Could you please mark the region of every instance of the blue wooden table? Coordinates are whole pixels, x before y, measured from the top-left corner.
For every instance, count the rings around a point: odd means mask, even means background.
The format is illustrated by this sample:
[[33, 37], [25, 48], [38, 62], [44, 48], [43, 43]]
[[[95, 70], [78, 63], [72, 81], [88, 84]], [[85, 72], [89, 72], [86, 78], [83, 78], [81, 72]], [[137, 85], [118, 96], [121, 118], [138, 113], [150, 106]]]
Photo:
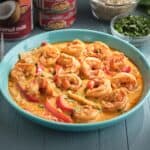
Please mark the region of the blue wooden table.
[[[33, 123], [29, 121], [24, 118], [19, 114], [0, 96], [0, 150], [150, 150], [150, 102], [148, 99], [142, 108], [136, 113], [126, 120], [112, 127], [92, 132], [81, 133], [61, 132], [55, 131], [41, 126], [37, 124]], [[109, 23], [101, 21], [94, 19], [91, 13], [88, 1], [84, 0], [79, 0], [79, 7], [77, 19], [75, 23], [72, 28], [83, 28], [106, 32], [110, 33]], [[146, 55], [148, 60], [150, 57], [150, 48], [149, 50], [150, 45], [145, 45], [139, 49]], [[16, 42], [6, 42], [6, 51], [9, 51], [9, 49], [21, 41]], [[39, 33], [45, 32], [38, 28], [36, 28], [31, 35], [32, 36]]]

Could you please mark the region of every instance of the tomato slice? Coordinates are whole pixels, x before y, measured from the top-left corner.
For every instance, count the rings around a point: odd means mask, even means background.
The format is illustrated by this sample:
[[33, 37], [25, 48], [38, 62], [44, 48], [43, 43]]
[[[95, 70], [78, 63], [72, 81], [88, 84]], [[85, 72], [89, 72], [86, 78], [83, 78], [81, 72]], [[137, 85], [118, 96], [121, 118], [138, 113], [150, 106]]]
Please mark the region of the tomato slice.
[[57, 108], [56, 108], [53, 106], [52, 105], [50, 101], [50, 100], [47, 99], [45, 105], [46, 109], [50, 112], [51, 112], [51, 114], [55, 116], [57, 118], [64, 121], [64, 122], [68, 123], [72, 123], [74, 121], [71, 119], [72, 118], [67, 115], [63, 113], [58, 111]]
[[20, 84], [17, 84], [17, 86], [21, 93], [28, 101], [33, 102], [40, 102], [40, 100], [33, 95], [28, 94], [26, 90], [24, 89], [23, 88]]
[[56, 100], [57, 107], [58, 107], [64, 111], [72, 113], [73, 112], [73, 108], [67, 104], [67, 103], [64, 98], [64, 96], [58, 96]]

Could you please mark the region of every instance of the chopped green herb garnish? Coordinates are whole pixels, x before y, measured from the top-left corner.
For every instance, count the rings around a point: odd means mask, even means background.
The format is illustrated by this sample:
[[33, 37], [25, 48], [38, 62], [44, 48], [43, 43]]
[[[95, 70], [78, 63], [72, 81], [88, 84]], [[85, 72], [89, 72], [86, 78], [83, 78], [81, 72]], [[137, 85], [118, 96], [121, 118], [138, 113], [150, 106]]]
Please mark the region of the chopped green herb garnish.
[[75, 112], [80, 112], [81, 111], [81, 107], [77, 106], [76, 108], [75, 106]]
[[150, 15], [150, 8], [148, 9], [147, 10], [147, 14]]
[[67, 99], [68, 102], [74, 102], [74, 100], [72, 99]]
[[141, 5], [150, 6], [150, 1], [148, 0], [140, 0], [140, 3]]
[[123, 18], [118, 19], [115, 23], [114, 26], [115, 29], [120, 33], [126, 35], [124, 36], [136, 37], [145, 36], [150, 34], [150, 18], [142, 16], [136, 16], [131, 15], [127, 16]]
[[43, 104], [39, 104], [38, 107], [40, 108], [44, 108]]

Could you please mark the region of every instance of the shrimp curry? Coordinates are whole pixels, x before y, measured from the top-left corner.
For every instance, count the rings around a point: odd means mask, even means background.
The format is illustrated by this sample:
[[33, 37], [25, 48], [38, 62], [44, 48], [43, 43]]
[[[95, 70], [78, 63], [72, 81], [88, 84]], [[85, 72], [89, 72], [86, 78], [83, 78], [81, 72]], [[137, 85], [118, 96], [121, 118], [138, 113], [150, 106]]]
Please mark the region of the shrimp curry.
[[43, 42], [39, 48], [36, 48], [30, 51], [24, 52], [19, 55], [19, 59], [11, 71], [9, 78], [9, 90], [12, 97], [20, 107], [27, 111], [44, 119], [68, 123], [83, 123], [96, 122], [110, 119], [119, 115], [129, 110], [137, 104], [142, 93], [143, 87], [143, 80], [140, 72], [134, 63], [126, 57], [123, 53], [111, 48], [107, 45], [99, 41], [89, 43], [76, 39], [75, 40], [68, 42], [50, 44], [50, 43]]

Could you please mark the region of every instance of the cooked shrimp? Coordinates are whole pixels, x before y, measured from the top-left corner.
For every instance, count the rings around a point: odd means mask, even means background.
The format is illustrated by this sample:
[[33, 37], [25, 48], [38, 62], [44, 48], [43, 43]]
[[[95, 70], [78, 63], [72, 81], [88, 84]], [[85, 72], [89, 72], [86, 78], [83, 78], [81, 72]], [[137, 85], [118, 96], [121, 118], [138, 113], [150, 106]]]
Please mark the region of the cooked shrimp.
[[117, 74], [112, 78], [112, 84], [113, 88], [117, 88], [124, 87], [128, 89], [129, 90], [134, 90], [137, 86], [137, 82], [136, 78], [133, 74], [122, 72]]
[[113, 71], [121, 71], [122, 69], [125, 65], [125, 60], [124, 62], [125, 58], [125, 57], [123, 53], [117, 52], [113, 52], [112, 58], [110, 62], [110, 69]]
[[53, 92], [51, 85], [48, 80], [48, 79], [41, 77], [40, 77], [36, 80], [38, 81], [39, 89], [40, 93], [44, 94], [48, 96], [52, 96]]
[[11, 72], [11, 75], [12, 79], [19, 81], [20, 80], [30, 79], [35, 76], [36, 72], [36, 66], [33, 64], [31, 64], [23, 62], [22, 63], [21, 61], [17, 63], [14, 68]]
[[78, 122], [88, 122], [93, 120], [94, 121], [98, 115], [99, 113], [99, 112], [96, 108], [95, 110], [92, 106], [86, 105], [82, 105], [84, 106], [80, 106], [77, 110], [74, 111], [73, 115], [74, 119]]
[[83, 76], [84, 77], [88, 79], [91, 79], [96, 77], [100, 75], [103, 76], [104, 74], [102, 70], [100, 70], [101, 68], [101, 61], [97, 58], [92, 57], [89, 57], [85, 58], [86, 59], [82, 62], [81, 67], [81, 73]]
[[101, 102], [101, 104], [103, 111], [114, 112], [120, 111], [124, 109], [126, 107], [128, 100], [127, 93], [125, 89], [123, 88], [119, 88], [121, 89], [115, 89], [112, 93], [107, 100]]
[[35, 48], [34, 51], [29, 51], [21, 52], [19, 56], [21, 60], [25, 60], [23, 61], [30, 64], [34, 64], [37, 63], [38, 60], [42, 52], [42, 50], [38, 49]]
[[112, 73], [121, 72], [123, 71], [124, 67], [126, 67], [125, 59], [126, 59], [123, 53], [119, 52], [113, 52], [111, 56], [112, 57], [107, 58], [104, 62], [103, 60], [103, 66], [105, 71]]
[[64, 74], [58, 75], [55, 76], [55, 82], [57, 86], [63, 88], [61, 89], [70, 90], [68, 89], [73, 90], [78, 90], [80, 87], [82, 83], [82, 81], [76, 74], [72, 73], [68, 74]]
[[63, 69], [65, 73], [78, 73], [79, 72], [80, 64], [79, 62], [75, 57], [62, 53], [58, 59], [57, 59], [56, 63], [61, 66], [62, 66]]
[[88, 89], [87, 88], [86, 95], [88, 97], [97, 98], [102, 99], [107, 96], [112, 92], [111, 84], [110, 80], [106, 79], [97, 79], [93, 80], [94, 82], [93, 87], [92, 87]]
[[45, 66], [46, 67], [48, 67], [55, 64], [56, 60], [59, 56], [60, 54], [59, 50], [55, 47], [49, 44], [45, 44], [47, 45], [41, 47], [42, 49], [42, 54], [40, 58], [39, 59], [41, 64]]
[[[51, 84], [48, 80], [47, 78], [42, 77], [38, 77], [34, 79], [30, 82], [31, 83], [26, 84], [24, 88], [28, 93], [29, 94], [33, 95], [37, 95], [42, 94], [47, 96], [51, 96], [53, 95], [53, 91], [51, 85]], [[22, 84], [21, 82], [20, 84]]]
[[85, 50], [85, 45], [82, 41], [78, 40], [73, 40], [73, 41], [68, 43], [66, 46], [66, 47], [63, 48], [62, 51], [64, 53], [77, 57], [81, 56]]
[[93, 43], [88, 45], [86, 48], [86, 54], [84, 55], [91, 57], [96, 57], [102, 59], [102, 60], [105, 59], [111, 55], [111, 51], [109, 47], [105, 44], [101, 42], [97, 41]]

